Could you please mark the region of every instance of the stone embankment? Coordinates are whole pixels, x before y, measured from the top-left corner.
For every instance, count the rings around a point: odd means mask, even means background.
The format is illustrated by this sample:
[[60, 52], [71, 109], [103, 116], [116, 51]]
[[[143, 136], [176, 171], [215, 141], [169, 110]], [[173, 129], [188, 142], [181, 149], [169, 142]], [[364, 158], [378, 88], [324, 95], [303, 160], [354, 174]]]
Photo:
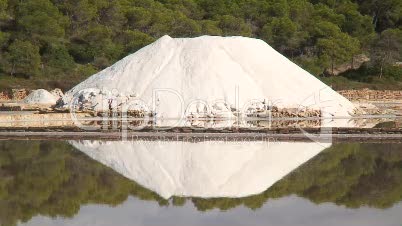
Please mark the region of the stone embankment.
[[348, 99], [352, 101], [402, 101], [402, 90], [377, 90], [364, 89], [360, 90], [342, 90], [337, 92], [339, 93]]
[[0, 92], [0, 102], [1, 102], [20, 101], [24, 99], [28, 94], [29, 92], [25, 89], [12, 89], [11, 92], [7, 91], [4, 91]]
[[402, 90], [377, 90], [363, 89], [361, 90], [346, 90], [338, 91], [339, 93], [351, 101], [357, 106], [368, 114], [377, 115], [395, 115], [402, 116]]
[[[353, 101], [358, 100], [368, 100], [372, 101], [379, 100], [390, 100], [388, 101], [396, 100], [402, 100], [402, 90], [378, 90], [363, 89], [359, 90], [341, 90], [337, 92], [342, 95], [348, 99]], [[13, 89], [11, 92], [5, 91], [0, 92], [0, 102], [11, 101], [19, 101], [24, 99], [29, 93], [29, 91], [25, 89]], [[56, 96], [60, 96], [62, 93], [60, 89], [56, 89], [50, 92]]]
[[[392, 111], [402, 113], [402, 90], [377, 90], [364, 89], [360, 90], [344, 90], [338, 91], [339, 93], [351, 101], [355, 102], [356, 106], [365, 111], [366, 114], [388, 114]], [[29, 91], [25, 89], [14, 89], [10, 92], [5, 91], [0, 93], [0, 111], [42, 110], [46, 109], [50, 110], [48, 106], [26, 105], [22, 101], [29, 93]], [[296, 117], [299, 118], [320, 117], [322, 113], [318, 110], [296, 109], [279, 109], [275, 107], [269, 110], [269, 118], [292, 118]], [[267, 112], [262, 109], [258, 110], [246, 115], [249, 117], [264, 118], [268, 117]], [[63, 94], [60, 89], [56, 89], [50, 92], [56, 97], [61, 98]], [[131, 116], [140, 117], [142, 116], [138, 114], [127, 114]], [[93, 112], [93, 116], [97, 116], [97, 112]]]

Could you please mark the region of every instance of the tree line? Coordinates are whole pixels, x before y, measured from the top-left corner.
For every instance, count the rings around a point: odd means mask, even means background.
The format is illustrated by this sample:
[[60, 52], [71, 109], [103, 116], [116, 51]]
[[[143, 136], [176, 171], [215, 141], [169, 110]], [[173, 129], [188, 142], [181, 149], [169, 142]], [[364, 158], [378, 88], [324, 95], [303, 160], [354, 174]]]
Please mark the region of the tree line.
[[229, 36], [236, 35], [259, 38], [267, 42], [278, 51], [315, 75], [322, 74], [325, 69], [341, 63], [350, 62], [354, 55], [364, 53], [371, 56], [372, 67], [377, 69], [376, 73], [381, 75], [396, 62], [401, 61], [402, 45], [402, 2], [398, 0], [223, 0], [20, 0], [0, 0], [0, 73], [4, 76], [10, 75], [29, 78], [37, 75], [56, 76], [67, 79], [73, 75], [87, 76], [108, 66], [125, 56], [136, 51], [166, 34], [175, 37], [193, 37], [203, 35], [216, 35]]

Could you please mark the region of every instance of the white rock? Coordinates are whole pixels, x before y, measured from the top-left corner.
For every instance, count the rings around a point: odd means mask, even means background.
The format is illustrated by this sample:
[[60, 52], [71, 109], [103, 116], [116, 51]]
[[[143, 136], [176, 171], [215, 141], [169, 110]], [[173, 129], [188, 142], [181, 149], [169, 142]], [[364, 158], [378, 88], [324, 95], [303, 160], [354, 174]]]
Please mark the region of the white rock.
[[42, 89], [38, 89], [31, 92], [23, 101], [24, 103], [29, 104], [52, 105], [55, 105], [58, 100], [55, 96], [46, 90]]

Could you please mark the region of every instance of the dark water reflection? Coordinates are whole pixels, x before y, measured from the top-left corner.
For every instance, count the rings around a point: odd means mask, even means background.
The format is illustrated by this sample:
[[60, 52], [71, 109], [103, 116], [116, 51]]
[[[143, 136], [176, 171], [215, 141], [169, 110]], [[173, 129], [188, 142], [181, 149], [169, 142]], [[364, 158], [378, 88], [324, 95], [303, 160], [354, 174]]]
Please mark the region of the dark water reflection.
[[55, 141], [0, 141], [0, 225], [13, 225], [23, 222], [32, 225], [171, 225], [178, 221], [184, 225], [268, 225], [314, 225], [400, 225], [402, 220], [402, 144], [376, 144], [354, 143], [336, 144], [326, 149], [268, 189], [260, 194], [242, 198], [187, 198], [173, 197], [168, 200], [128, 179], [77, 150], [67, 142]]

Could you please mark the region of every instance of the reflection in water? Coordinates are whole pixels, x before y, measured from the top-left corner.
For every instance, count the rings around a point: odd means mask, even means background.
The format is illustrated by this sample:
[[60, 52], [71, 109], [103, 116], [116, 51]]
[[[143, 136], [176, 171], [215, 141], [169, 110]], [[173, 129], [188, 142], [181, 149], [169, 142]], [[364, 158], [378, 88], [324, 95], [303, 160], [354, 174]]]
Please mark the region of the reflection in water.
[[[370, 207], [369, 216], [374, 216], [380, 222], [392, 215], [402, 199], [402, 144], [336, 144], [323, 151], [265, 191], [259, 194], [242, 198], [180, 198], [175, 196], [169, 200], [165, 200], [155, 193], [122, 176], [111, 169], [91, 159], [65, 142], [47, 141], [0, 141], [0, 225], [13, 225], [20, 221], [29, 221], [35, 216], [42, 215], [52, 217], [60, 216], [70, 218], [72, 223], [89, 216], [88, 208], [95, 208], [91, 219], [110, 216], [112, 221], [117, 219], [102, 212], [98, 212], [99, 208], [112, 213], [112, 206], [120, 214], [132, 215], [136, 210], [130, 209], [130, 203], [135, 204], [139, 209], [149, 206], [149, 213], [155, 220], [163, 218], [156, 217], [157, 213], [169, 210], [184, 213], [192, 208], [210, 213], [213, 219], [219, 219], [223, 222], [232, 222], [228, 218], [236, 217], [241, 206], [255, 210], [255, 215], [244, 210], [242, 218], [250, 218], [262, 214], [260, 219], [268, 219], [265, 214], [282, 215], [288, 211], [299, 212], [305, 215], [311, 215], [311, 219], [326, 218], [333, 216], [334, 212], [325, 212], [322, 203], [329, 203], [346, 214], [335, 219], [340, 223], [342, 216], [354, 216], [354, 210], [349, 208], [358, 208], [359, 212], [363, 212]], [[286, 201], [292, 194], [302, 197], [313, 202], [309, 204], [303, 199], [305, 204], [296, 205], [292, 202]], [[184, 206], [180, 208], [156, 208], [169, 205]], [[202, 218], [198, 225], [205, 225], [209, 221]], [[131, 196], [131, 202], [120, 205]], [[225, 215], [215, 210], [226, 210]], [[120, 213], [122, 207], [126, 208], [126, 212]], [[210, 216], [202, 213], [200, 216]], [[109, 207], [98, 204], [107, 204]], [[84, 211], [79, 210], [84, 207]]]
[[71, 141], [72, 145], [95, 160], [113, 169], [124, 176], [155, 192], [166, 199], [172, 196], [187, 197], [243, 197], [261, 193], [299, 166], [331, 145], [329, 144], [310, 143], [259, 142], [241, 142], [237, 143], [212, 141], [195, 143], [189, 142], [136, 141], [111, 141], [107, 142], [99, 141], [85, 141], [81, 142]]

